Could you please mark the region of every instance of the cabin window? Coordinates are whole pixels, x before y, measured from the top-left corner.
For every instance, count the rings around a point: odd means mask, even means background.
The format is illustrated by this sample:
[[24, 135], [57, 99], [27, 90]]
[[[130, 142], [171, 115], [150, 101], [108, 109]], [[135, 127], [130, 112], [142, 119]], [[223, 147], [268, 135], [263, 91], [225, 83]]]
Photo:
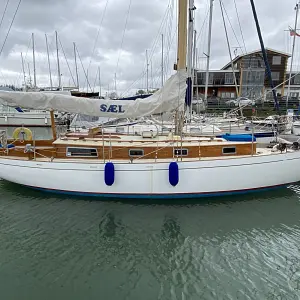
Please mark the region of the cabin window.
[[274, 65], [281, 65], [281, 56], [273, 56], [272, 63]]
[[236, 152], [236, 147], [224, 147], [223, 150], [223, 154], [235, 154]]
[[129, 149], [129, 156], [132, 157], [137, 157], [144, 156], [144, 150], [140, 149]]
[[93, 148], [74, 148], [68, 147], [67, 149], [66, 156], [69, 157], [96, 157], [98, 156], [97, 149]]
[[174, 156], [187, 156], [188, 154], [188, 149], [183, 149], [179, 148], [181, 149], [174, 149]]

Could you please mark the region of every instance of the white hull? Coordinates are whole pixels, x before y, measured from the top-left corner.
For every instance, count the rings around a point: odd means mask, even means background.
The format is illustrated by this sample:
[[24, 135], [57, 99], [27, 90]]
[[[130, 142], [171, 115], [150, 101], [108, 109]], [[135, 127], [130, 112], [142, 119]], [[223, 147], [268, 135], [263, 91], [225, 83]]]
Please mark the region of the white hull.
[[8, 181], [31, 187], [64, 193], [123, 198], [178, 198], [212, 196], [250, 191], [281, 186], [300, 181], [300, 151], [278, 154], [266, 155], [262, 154], [256, 156], [207, 160], [199, 160], [179, 162], [179, 184], [174, 187], [169, 182], [169, 162], [154, 163], [153, 161], [140, 163], [119, 162], [114, 164], [115, 168], [115, 180], [112, 186], [106, 186], [104, 179], [104, 164], [86, 160], [82, 162], [56, 160], [52, 162], [46, 161], [26, 161], [18, 159], [0, 158], [0, 177]]

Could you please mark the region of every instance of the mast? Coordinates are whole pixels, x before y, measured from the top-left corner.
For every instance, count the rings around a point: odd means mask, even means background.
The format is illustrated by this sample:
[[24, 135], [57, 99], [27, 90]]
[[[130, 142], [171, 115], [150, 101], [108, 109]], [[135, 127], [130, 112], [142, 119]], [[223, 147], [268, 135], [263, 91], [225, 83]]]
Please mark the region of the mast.
[[290, 92], [290, 88], [292, 75], [292, 70], [294, 57], [294, 53], [296, 41], [296, 36], [298, 20], [299, 6], [300, 0], [296, 5], [295, 9], [296, 11], [295, 25], [294, 29], [294, 33], [295, 33], [293, 37], [292, 54], [291, 58], [290, 71], [289, 79], [288, 84], [288, 88], [286, 102], [286, 108], [288, 108], [288, 104]]
[[146, 50], [146, 62], [147, 66], [146, 73], [146, 85], [147, 95], [149, 92], [149, 69], [148, 54], [148, 50]]
[[208, 91], [209, 77], [210, 60], [211, 50], [211, 42], [212, 28], [213, 10], [213, 4], [214, 0], [210, 0], [210, 11], [209, 22], [208, 41], [206, 57], [207, 57], [206, 70], [206, 76], [205, 87], [204, 102], [206, 106], [207, 104]]
[[192, 90], [192, 75], [193, 69], [192, 71], [193, 63], [193, 49], [194, 35], [193, 37], [194, 31], [194, 12], [195, 8], [194, 4], [194, 0], [189, 0], [189, 16], [188, 31], [188, 35], [187, 64], [187, 77], [188, 75], [187, 82], [186, 102], [187, 108], [187, 113], [190, 120], [192, 111], [191, 112], [192, 95], [193, 91]]
[[32, 89], [32, 82], [30, 70], [30, 66], [28, 62], [28, 66], [29, 78], [29, 84]]
[[22, 52], [21, 53], [22, 68], [23, 73], [24, 87], [24, 91], [26, 91], [26, 77], [25, 72], [24, 61]]
[[115, 91], [117, 95], [117, 75], [115, 72], [114, 82], [115, 90]]
[[45, 34], [46, 46], [47, 51], [48, 63], [49, 73], [50, 81], [50, 85], [52, 91], [53, 85], [52, 80], [51, 67], [50, 63], [49, 50], [47, 35], [48, 34]]
[[161, 65], [161, 86], [165, 85], [164, 84], [164, 36], [163, 34], [161, 35], [162, 39], [162, 50]]
[[89, 74], [89, 70], [88, 68], [86, 72], [86, 76], [87, 90], [87, 94], [89, 91], [89, 82], [88, 78]]
[[56, 45], [57, 62], [58, 74], [58, 87], [60, 91], [62, 87], [61, 84], [61, 77], [60, 66], [59, 55], [58, 40], [58, 36], [57, 31], [55, 31]]
[[[197, 84], [197, 79], [196, 62], [196, 48], [197, 32], [198, 31], [194, 30], [194, 38], [193, 47], [192, 64], [192, 91], [194, 90], [195, 82], [195, 80]], [[196, 91], [196, 95], [198, 95], [198, 88], [196, 88], [197, 92]], [[191, 108], [190, 113], [191, 113], [190, 118], [191, 120], [192, 110]]]
[[[188, 5], [187, 0], [178, 0], [178, 40], [177, 63], [177, 71], [184, 70], [185, 72], [186, 68], [186, 64], [187, 42], [187, 15]], [[178, 107], [175, 117], [175, 135], [180, 136], [182, 133], [183, 124], [184, 120], [184, 115], [183, 111], [179, 110], [183, 108]]]
[[34, 82], [34, 88], [36, 88], [37, 87], [36, 82], [36, 71], [35, 56], [35, 46], [34, 37], [34, 33], [32, 33], [32, 40], [33, 56], [33, 66]]
[[75, 65], [76, 77], [76, 81], [78, 92], [79, 90], [79, 77], [78, 72], [77, 57], [76, 50], [76, 46], [75, 42], [73, 42], [74, 54]]
[[99, 81], [99, 97], [101, 97], [101, 78], [100, 67], [98, 67], [98, 71]]
[[258, 34], [262, 52], [263, 56], [263, 57], [267, 71], [268, 78], [270, 82], [274, 100], [278, 114], [280, 114], [279, 104], [278, 101], [274, 85], [272, 78], [270, 66], [268, 61], [266, 52], [259, 24], [255, 6], [254, 1], [255, 0], [250, 0], [251, 5], [255, 21]]

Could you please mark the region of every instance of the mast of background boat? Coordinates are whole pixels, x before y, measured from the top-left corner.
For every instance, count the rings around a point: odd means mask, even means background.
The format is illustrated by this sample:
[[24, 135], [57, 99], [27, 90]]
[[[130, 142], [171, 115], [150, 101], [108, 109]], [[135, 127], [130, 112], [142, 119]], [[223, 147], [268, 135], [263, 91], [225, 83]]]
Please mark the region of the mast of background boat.
[[206, 73], [205, 90], [204, 99], [204, 103], [206, 106], [207, 108], [208, 87], [209, 81], [209, 72], [210, 64], [211, 46], [211, 42], [212, 28], [213, 10], [213, 4], [214, 0], [210, 0], [210, 10], [209, 23], [208, 40], [208, 44], [207, 53], [205, 54], [207, 58], [206, 69]]
[[[192, 96], [194, 95], [193, 90], [194, 92], [195, 78], [197, 81], [196, 73], [197, 75], [196, 68], [196, 48], [197, 32], [198, 31], [194, 30], [193, 51], [192, 60]], [[192, 101], [191, 102], [190, 117], [190, 121], [192, 118]], [[195, 94], [198, 94], [198, 90], [197, 93]]]
[[61, 84], [61, 77], [60, 66], [59, 55], [58, 40], [58, 36], [57, 31], [55, 31], [56, 45], [57, 62], [58, 76], [58, 88], [60, 91], [62, 87]]
[[99, 98], [101, 98], [101, 78], [100, 67], [98, 67], [98, 71], [99, 81]]
[[193, 51], [194, 31], [194, 11], [196, 8], [194, 4], [194, 0], [189, 0], [189, 11], [188, 9], [189, 14], [188, 33], [188, 39], [187, 60], [187, 89], [186, 96], [187, 114], [190, 122], [191, 118], [192, 110], [192, 92], [193, 94], [192, 87], [192, 81], [193, 83], [192, 77], [193, 69], [192, 71], [193, 63]]
[[164, 36], [163, 34], [161, 35], [162, 39], [162, 50], [161, 65], [161, 87], [163, 87], [164, 83]]
[[34, 37], [34, 33], [32, 33], [32, 41], [33, 57], [33, 68], [34, 84], [34, 88], [35, 90], [37, 86], [36, 81], [36, 71], [35, 56], [35, 46]]
[[50, 82], [51, 91], [52, 91], [53, 85], [52, 80], [51, 67], [50, 63], [49, 48], [48, 43], [47, 34], [45, 34], [46, 46], [47, 51], [48, 65], [49, 70]]
[[290, 68], [290, 72], [288, 84], [288, 88], [286, 102], [286, 108], [288, 108], [288, 103], [289, 99], [290, 89], [292, 74], [292, 70], [293, 64], [294, 54], [296, 39], [297, 26], [298, 20], [299, 7], [300, 1], [296, 4], [295, 10], [296, 10], [295, 26], [294, 29], [293, 43], [292, 50], [291, 63]]
[[21, 56], [22, 66], [23, 76], [24, 82], [24, 86], [23, 91], [26, 91], [26, 77], [25, 72], [24, 61], [22, 52], [21, 51]]
[[[178, 0], [178, 37], [177, 62], [176, 69], [177, 71], [182, 70], [186, 71], [186, 64], [187, 42], [187, 13], [188, 9], [187, 0]], [[184, 120], [184, 111], [181, 111], [182, 108], [178, 107], [176, 111], [175, 120], [175, 135], [180, 136], [181, 137]]]
[[274, 100], [277, 111], [280, 116], [280, 112], [279, 105], [277, 97], [276, 92], [272, 78], [270, 66], [268, 61], [266, 52], [262, 36], [258, 19], [254, 2], [254, 0], [250, 0], [251, 5], [255, 21], [258, 34], [262, 52], [264, 61], [267, 71], [268, 78], [270, 82]]
[[31, 89], [32, 87], [32, 81], [31, 77], [30, 66], [28, 62], [28, 66], [29, 78], [29, 83]]
[[149, 94], [149, 69], [148, 54], [148, 50], [146, 50], [146, 86], [147, 94]]
[[76, 50], [76, 46], [75, 42], [73, 42], [74, 54], [75, 67], [76, 75], [76, 81], [78, 92], [79, 90], [79, 77], [78, 72], [77, 57]]

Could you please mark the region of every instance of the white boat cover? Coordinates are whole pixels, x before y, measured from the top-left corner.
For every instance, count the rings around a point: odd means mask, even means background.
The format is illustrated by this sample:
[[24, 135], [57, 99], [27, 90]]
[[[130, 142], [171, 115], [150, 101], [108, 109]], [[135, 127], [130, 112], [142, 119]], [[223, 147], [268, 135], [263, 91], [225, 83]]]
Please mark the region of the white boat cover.
[[96, 99], [77, 97], [66, 95], [61, 95], [53, 93], [33, 92], [16, 92], [0, 91], [0, 103], [9, 106], [14, 106], [39, 110], [53, 110], [61, 112], [78, 113], [91, 116], [125, 118], [132, 118], [146, 116], [165, 112], [172, 111], [178, 108], [183, 110], [185, 98], [186, 86], [186, 80], [187, 76], [185, 70], [180, 70], [170, 77], [162, 88], [148, 98], [132, 100], [118, 100]]

